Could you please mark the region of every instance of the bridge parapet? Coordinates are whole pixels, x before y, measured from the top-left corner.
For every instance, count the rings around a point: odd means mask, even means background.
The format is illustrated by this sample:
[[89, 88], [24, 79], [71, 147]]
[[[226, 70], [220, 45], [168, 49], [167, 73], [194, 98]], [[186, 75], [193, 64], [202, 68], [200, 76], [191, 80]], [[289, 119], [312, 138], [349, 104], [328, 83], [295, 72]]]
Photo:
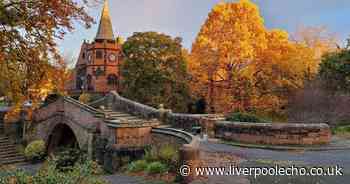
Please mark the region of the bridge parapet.
[[217, 121], [224, 119], [222, 114], [196, 114], [174, 113], [170, 110], [162, 109], [157, 109], [128, 99], [121, 96], [116, 92], [112, 91], [104, 98], [107, 107], [113, 110], [124, 112], [127, 112], [131, 114], [139, 116], [146, 119], [157, 119], [161, 122], [175, 128], [182, 129], [187, 131], [191, 131], [193, 127], [201, 127], [210, 137], [214, 137], [214, 126]]

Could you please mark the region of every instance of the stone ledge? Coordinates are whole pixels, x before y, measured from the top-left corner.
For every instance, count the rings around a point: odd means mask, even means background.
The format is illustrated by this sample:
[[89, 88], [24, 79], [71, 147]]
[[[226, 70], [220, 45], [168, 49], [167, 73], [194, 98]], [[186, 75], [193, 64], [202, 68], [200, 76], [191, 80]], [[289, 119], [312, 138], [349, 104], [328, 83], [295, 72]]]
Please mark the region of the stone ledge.
[[224, 140], [237, 142], [242, 143], [254, 144], [271, 145], [316, 145], [329, 144], [331, 140], [331, 130], [327, 124], [308, 124], [276, 123], [256, 123], [234, 122], [220, 121], [215, 124], [215, 136]]
[[286, 151], [323, 151], [342, 150], [350, 150], [350, 146], [344, 147], [331, 147], [327, 146], [311, 147], [293, 146], [288, 146], [270, 145], [264, 145], [248, 144], [235, 142], [219, 141], [219, 143], [233, 146], [245, 148], [265, 149], [269, 150]]
[[171, 128], [153, 128], [152, 131], [152, 133], [165, 134], [163, 135], [173, 136], [183, 140], [188, 144], [190, 144], [194, 142], [195, 140], [196, 142], [195, 137], [188, 133], [184, 131], [179, 130]]

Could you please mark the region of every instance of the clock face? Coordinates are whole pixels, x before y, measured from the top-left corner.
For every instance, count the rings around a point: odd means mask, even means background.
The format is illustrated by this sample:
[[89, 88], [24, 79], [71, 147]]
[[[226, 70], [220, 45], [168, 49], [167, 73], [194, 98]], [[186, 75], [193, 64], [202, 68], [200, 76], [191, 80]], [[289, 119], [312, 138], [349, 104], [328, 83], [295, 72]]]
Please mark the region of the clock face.
[[109, 54], [109, 59], [111, 62], [115, 62], [116, 60], [116, 55], [114, 54]]

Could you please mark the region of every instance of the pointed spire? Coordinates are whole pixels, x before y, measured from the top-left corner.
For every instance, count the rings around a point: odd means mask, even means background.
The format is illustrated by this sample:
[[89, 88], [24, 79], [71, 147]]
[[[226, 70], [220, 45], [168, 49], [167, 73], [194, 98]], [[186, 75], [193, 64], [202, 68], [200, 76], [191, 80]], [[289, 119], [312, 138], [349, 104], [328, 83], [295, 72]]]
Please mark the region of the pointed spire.
[[104, 6], [102, 11], [100, 21], [98, 31], [95, 40], [114, 40], [114, 38], [112, 24], [109, 12], [109, 9], [108, 0], [105, 0], [104, 2]]

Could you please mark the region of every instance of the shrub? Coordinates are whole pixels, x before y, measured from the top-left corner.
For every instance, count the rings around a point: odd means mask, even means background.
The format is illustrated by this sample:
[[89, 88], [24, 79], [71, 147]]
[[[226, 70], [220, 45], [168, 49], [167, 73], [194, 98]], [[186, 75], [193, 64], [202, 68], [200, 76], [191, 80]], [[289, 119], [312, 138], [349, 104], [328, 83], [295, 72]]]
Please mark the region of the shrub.
[[129, 164], [128, 169], [129, 172], [137, 172], [144, 171], [147, 167], [147, 161], [145, 160], [137, 160], [139, 161], [135, 161]]
[[27, 159], [32, 160], [42, 160], [45, 156], [45, 142], [42, 140], [37, 140], [32, 142], [26, 147], [25, 152], [24, 152]]
[[337, 127], [332, 129], [332, 130], [334, 134], [350, 134], [350, 126], [341, 126]]
[[33, 177], [27, 173], [20, 170], [14, 170], [2, 173], [0, 173], [0, 183], [4, 183], [31, 184], [52, 184], [56, 183], [69, 184], [107, 184], [107, 182], [103, 180], [99, 177], [95, 175], [95, 163], [90, 160], [85, 160], [85, 162], [75, 164], [71, 171], [67, 171], [63, 172], [57, 168], [57, 163], [53, 160], [49, 160], [46, 165], [39, 170]]
[[158, 151], [156, 147], [151, 147], [153, 148], [149, 148], [145, 150], [145, 153], [144, 158], [147, 162], [151, 162], [155, 161], [159, 159], [158, 156]]
[[146, 171], [149, 174], [159, 174], [164, 173], [168, 171], [168, 169], [166, 165], [160, 162], [153, 162], [151, 163], [147, 166]]
[[84, 93], [80, 95], [79, 100], [81, 103], [88, 104], [89, 103], [91, 99], [91, 95], [86, 93]]
[[57, 166], [57, 168], [63, 171], [66, 170], [71, 170], [71, 168], [80, 160], [78, 159], [83, 159], [85, 158], [83, 154], [79, 149], [71, 148], [62, 148], [61, 150], [57, 151], [54, 155], [54, 160]]
[[236, 112], [237, 113], [233, 113], [226, 118], [226, 120], [230, 121], [241, 122], [247, 122], [260, 123], [264, 123], [265, 121], [254, 115], [246, 113]]
[[166, 163], [167, 164], [171, 164], [174, 160], [174, 163], [177, 159], [178, 161], [178, 154], [175, 147], [170, 145], [165, 145], [161, 147], [159, 151], [159, 157], [161, 160], [162, 161]]
[[13, 170], [2, 172], [0, 174], [0, 183], [3, 184], [12, 183], [21, 184], [25, 184], [30, 183], [30, 182], [33, 178], [25, 172], [21, 170], [17, 169], [18, 170]]

